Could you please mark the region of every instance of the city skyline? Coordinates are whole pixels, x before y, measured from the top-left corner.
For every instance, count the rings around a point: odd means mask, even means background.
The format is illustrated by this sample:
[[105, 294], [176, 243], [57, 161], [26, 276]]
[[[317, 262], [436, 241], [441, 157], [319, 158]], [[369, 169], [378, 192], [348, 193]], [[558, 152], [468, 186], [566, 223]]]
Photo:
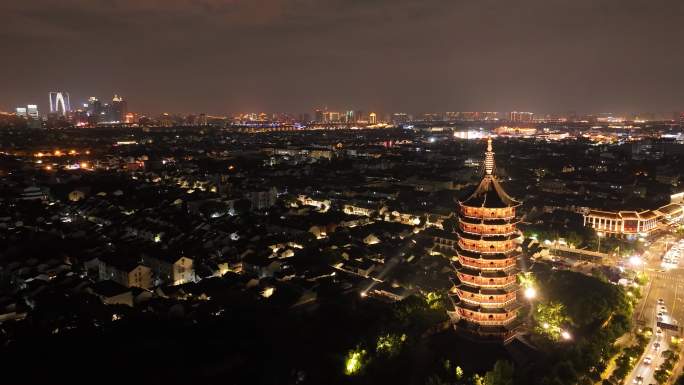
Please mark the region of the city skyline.
[[52, 89], [67, 89], [74, 99], [117, 92], [136, 96], [136, 110], [154, 113], [181, 111], [306, 111], [317, 105], [341, 106], [353, 103], [369, 110], [398, 111], [473, 110], [561, 112], [567, 110], [622, 113], [632, 111], [679, 112], [684, 104], [683, 75], [684, 53], [676, 48], [684, 29], [678, 21], [684, 12], [681, 2], [667, 0], [656, 4], [634, 0], [624, 1], [553, 3], [532, 0], [517, 4], [486, 4], [435, 0], [417, 3], [405, 1], [344, 2], [337, 0], [320, 1], [204, 2], [116, 2], [108, 5], [72, 0], [55, 5], [40, 0], [26, 4], [12, 0], [0, 5], [8, 20], [0, 29], [3, 48], [22, 60], [9, 60], [1, 76], [0, 106], [6, 110], [28, 103], [44, 103], [34, 97]]
[[[347, 107], [337, 108], [328, 108], [328, 106], [315, 106], [299, 111], [272, 111], [256, 110], [248, 111], [226, 110], [219, 112], [209, 112], [210, 115], [229, 117], [247, 114], [293, 114], [304, 115], [313, 114], [313, 121], [343, 121], [357, 114], [364, 114], [367, 119], [369, 114], [377, 115], [379, 120], [383, 115], [388, 121], [397, 115], [406, 115], [407, 120], [418, 119], [422, 117], [435, 118], [434, 120], [451, 120], [455, 117], [466, 114], [473, 114], [479, 118], [466, 120], [503, 120], [524, 122], [530, 121], [534, 118], [577, 118], [593, 116], [611, 116], [619, 119], [630, 120], [637, 118], [641, 120], [680, 120], [684, 113], [680, 110], [665, 111], [661, 110], [651, 111], [588, 111], [566, 110], [562, 111], [506, 110], [460, 110], [456, 109], [438, 110], [417, 110], [413, 109], [397, 111], [391, 110], [367, 110], [356, 108], [350, 108], [348, 103]], [[78, 97], [74, 103], [70, 103], [70, 93], [66, 91], [49, 91], [47, 105], [33, 102], [21, 103], [14, 107], [5, 109], [5, 112], [12, 112], [30, 105], [37, 107], [39, 111], [64, 116], [80, 110], [84, 111], [88, 110], [88, 106], [93, 100], [98, 101], [100, 96]], [[168, 114], [181, 116], [191, 114], [207, 114], [206, 110], [201, 109], [196, 111], [177, 111], [165, 110], [155, 113], [148, 113], [144, 111], [136, 111], [136, 114], [143, 116], [159, 116]], [[112, 103], [124, 100], [124, 96], [113, 92]], [[325, 119], [316, 119], [317, 114], [325, 114]], [[330, 119], [331, 114], [339, 119]], [[0, 113], [4, 108], [0, 107]]]

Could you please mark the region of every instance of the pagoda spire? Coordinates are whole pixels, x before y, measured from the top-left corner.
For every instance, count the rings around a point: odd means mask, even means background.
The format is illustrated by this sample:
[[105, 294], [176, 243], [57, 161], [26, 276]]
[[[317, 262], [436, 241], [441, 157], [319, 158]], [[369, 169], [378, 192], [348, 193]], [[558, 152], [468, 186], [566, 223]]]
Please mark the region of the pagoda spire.
[[492, 140], [491, 136], [488, 137], [487, 146], [487, 150], [485, 153], [485, 159], [484, 163], [485, 167], [485, 175], [492, 175], [495, 167], [494, 154], [492, 147]]

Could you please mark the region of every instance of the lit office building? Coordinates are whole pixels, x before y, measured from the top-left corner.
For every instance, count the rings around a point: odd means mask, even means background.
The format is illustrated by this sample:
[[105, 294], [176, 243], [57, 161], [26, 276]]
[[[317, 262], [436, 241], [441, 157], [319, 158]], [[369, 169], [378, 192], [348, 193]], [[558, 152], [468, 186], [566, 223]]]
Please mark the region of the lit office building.
[[534, 113], [530, 112], [525, 112], [513, 111], [509, 113], [509, 121], [514, 122], [532, 122], [534, 118]]

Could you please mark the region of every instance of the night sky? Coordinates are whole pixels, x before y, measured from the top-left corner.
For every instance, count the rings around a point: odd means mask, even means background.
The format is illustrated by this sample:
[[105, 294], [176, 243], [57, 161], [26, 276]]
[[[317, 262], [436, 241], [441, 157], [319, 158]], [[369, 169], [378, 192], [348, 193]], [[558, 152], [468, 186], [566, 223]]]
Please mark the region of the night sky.
[[128, 99], [130, 110], [151, 113], [163, 112], [311, 111], [315, 106], [383, 111], [405, 111], [530, 110], [538, 112], [593, 112], [667, 112], [684, 109], [684, 0], [299, 0], [1, 0], [0, 5], [0, 110], [13, 110], [15, 106], [36, 103], [45, 111], [48, 91], [59, 89], [71, 92], [73, 106], [94, 94], [110, 101], [115, 91]]

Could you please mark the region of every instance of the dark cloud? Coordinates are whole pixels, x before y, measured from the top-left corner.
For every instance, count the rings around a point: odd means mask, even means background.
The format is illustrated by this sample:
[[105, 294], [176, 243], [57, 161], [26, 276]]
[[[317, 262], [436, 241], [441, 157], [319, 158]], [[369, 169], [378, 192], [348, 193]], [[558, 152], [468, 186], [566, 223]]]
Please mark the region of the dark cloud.
[[5, 0], [0, 3], [0, 43], [3, 65], [0, 74], [0, 109], [12, 109], [15, 105], [37, 102], [44, 106], [50, 89], [68, 89], [76, 100], [92, 95], [107, 97], [115, 92], [126, 95], [132, 108], [142, 111], [206, 111], [215, 113], [244, 110], [305, 111], [319, 105], [384, 110], [493, 110], [526, 109], [539, 111], [596, 110], [670, 111], [684, 109], [684, 50], [680, 49], [684, 35], [684, 3], [679, 0], [547, 0], [508, 1], [492, 0], [167, 0], [110, 1], [98, 0]]

